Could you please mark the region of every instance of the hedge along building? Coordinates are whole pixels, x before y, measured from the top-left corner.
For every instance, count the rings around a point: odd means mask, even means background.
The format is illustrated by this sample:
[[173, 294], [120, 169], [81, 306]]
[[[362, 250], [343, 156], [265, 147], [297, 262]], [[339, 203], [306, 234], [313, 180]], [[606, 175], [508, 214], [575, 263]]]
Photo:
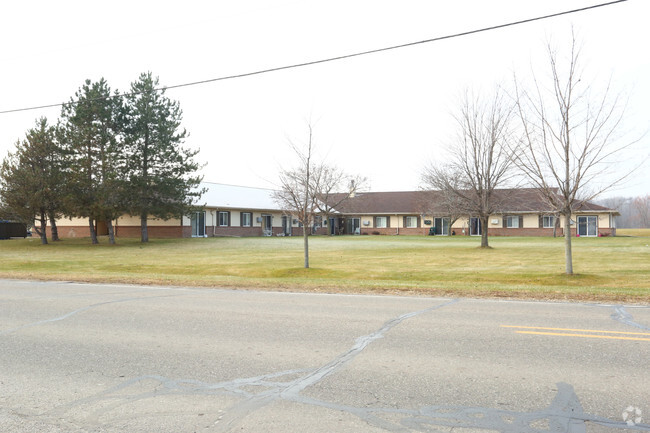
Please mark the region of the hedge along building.
[[[463, 212], [453, 212], [438, 191], [360, 192], [344, 201], [328, 215], [320, 215], [310, 232], [318, 234], [448, 235], [480, 235], [483, 229], [478, 218]], [[195, 210], [189, 214], [168, 220], [148, 219], [149, 237], [270, 236], [302, 236], [302, 228], [294, 217], [281, 209], [274, 197], [274, 190], [212, 183], [202, 183], [206, 190]], [[556, 214], [541, 198], [537, 189], [505, 189], [495, 191], [500, 211], [490, 216], [487, 229], [490, 236], [552, 236], [554, 232], [560, 237], [563, 232]], [[584, 201], [573, 213], [573, 235], [588, 236], [615, 235], [614, 217], [619, 212]], [[60, 237], [89, 237], [88, 220], [75, 218], [57, 220]], [[140, 218], [124, 215], [114, 222], [116, 237], [140, 237]], [[107, 235], [106, 225], [99, 221], [96, 226], [99, 235]], [[331, 200], [338, 203], [341, 197], [335, 194]]]

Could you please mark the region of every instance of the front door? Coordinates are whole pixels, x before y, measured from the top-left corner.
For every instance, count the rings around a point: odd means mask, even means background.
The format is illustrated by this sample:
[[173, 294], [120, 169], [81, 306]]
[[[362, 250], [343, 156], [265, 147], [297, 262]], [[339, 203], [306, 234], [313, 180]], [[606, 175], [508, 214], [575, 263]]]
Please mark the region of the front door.
[[472, 217], [474, 218], [470, 218], [470, 235], [473, 236], [480, 236], [482, 233], [481, 228], [482, 230], [480, 218], [479, 220], [479, 218]]
[[282, 223], [283, 235], [286, 236], [291, 236], [292, 234], [292, 220], [290, 216], [283, 215], [282, 218]]
[[597, 216], [578, 216], [578, 228], [577, 230], [578, 236], [597, 236]]
[[330, 235], [334, 235], [338, 234], [337, 229], [337, 219], [333, 218], [329, 218], [329, 233]]
[[263, 236], [271, 236], [273, 235], [272, 224], [272, 216], [267, 214], [263, 214], [262, 217], [262, 222]]
[[205, 212], [195, 212], [191, 214], [191, 226], [192, 232], [191, 237], [205, 237]]
[[346, 221], [346, 233], [356, 235], [360, 234], [360, 218], [348, 218]]
[[448, 218], [444, 218], [436, 217], [438, 218], [434, 218], [434, 234], [437, 235], [448, 235], [449, 233], [449, 227], [450, 219]]

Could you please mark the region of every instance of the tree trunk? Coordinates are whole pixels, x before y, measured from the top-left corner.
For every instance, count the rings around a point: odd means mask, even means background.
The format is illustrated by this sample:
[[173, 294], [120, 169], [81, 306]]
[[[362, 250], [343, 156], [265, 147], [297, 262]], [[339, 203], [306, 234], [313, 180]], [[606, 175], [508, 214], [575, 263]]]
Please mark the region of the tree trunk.
[[112, 245], [116, 244], [115, 243], [115, 236], [114, 227], [111, 219], [107, 219], [107, 223], [106, 221], [109, 237], [109, 243]]
[[488, 232], [487, 228], [489, 216], [480, 217], [480, 221], [481, 227], [480, 226], [481, 234], [481, 248], [489, 248], [488, 237]]
[[49, 211], [48, 215], [51, 227], [52, 241], [56, 242], [60, 240], [59, 236], [58, 235], [58, 230], [53, 212]]
[[569, 213], [564, 216], [564, 227], [565, 249], [565, 266], [567, 275], [573, 275], [572, 256], [571, 228], [571, 214]]
[[304, 224], [303, 226], [304, 250], [304, 267], [305, 269], [309, 268], [309, 251], [308, 238], [309, 236], [308, 229]]
[[88, 217], [89, 225], [89, 230], [92, 244], [99, 244], [98, 240], [96, 230], [95, 231], [94, 221], [92, 217]]
[[141, 218], [141, 242], [146, 244], [149, 240], [148, 235], [147, 214], [143, 213], [140, 218]]
[[41, 211], [40, 214], [40, 233], [41, 243], [44, 245], [48, 244], [47, 237], [46, 229], [47, 227], [47, 220], [45, 211]]

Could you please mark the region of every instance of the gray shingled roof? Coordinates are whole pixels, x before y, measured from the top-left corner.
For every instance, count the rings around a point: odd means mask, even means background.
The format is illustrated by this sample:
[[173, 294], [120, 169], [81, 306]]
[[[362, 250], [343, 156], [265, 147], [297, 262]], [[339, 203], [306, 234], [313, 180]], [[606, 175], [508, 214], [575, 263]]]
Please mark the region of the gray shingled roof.
[[[339, 213], [351, 215], [358, 214], [374, 215], [399, 214], [403, 215], [434, 214], [438, 215], [447, 214], [440, 191], [395, 191], [393, 192], [363, 192], [343, 202], [335, 211]], [[208, 188], [206, 192], [199, 201], [210, 207], [239, 209], [280, 210], [280, 206], [276, 203], [271, 189], [255, 188], [212, 183], [205, 182], [200, 186]], [[538, 189], [532, 188], [517, 188], [515, 189], [500, 189], [495, 191], [495, 198], [499, 203], [500, 213], [549, 213], [553, 211], [541, 197]], [[610, 212], [619, 213], [614, 210], [589, 202], [583, 202], [576, 212]], [[333, 194], [331, 202], [338, 202], [345, 194]]]
[[[436, 191], [399, 191], [395, 192], [372, 192], [360, 193], [344, 202], [336, 211], [345, 214], [416, 214], [427, 213], [442, 214], [446, 213], [446, 209], [442, 204], [441, 192]], [[514, 188], [512, 189], [500, 189], [495, 191], [495, 199], [499, 204], [500, 213], [550, 213], [554, 211], [543, 199], [539, 190], [535, 188]], [[584, 202], [575, 210], [579, 212], [598, 211], [598, 212], [617, 211], [589, 202]], [[333, 201], [338, 201], [343, 194], [336, 194]]]

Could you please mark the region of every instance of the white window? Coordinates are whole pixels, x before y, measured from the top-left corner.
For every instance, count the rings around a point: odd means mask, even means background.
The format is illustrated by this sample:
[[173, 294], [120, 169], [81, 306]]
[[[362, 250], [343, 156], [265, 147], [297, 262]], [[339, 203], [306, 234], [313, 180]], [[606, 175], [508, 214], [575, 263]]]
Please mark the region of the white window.
[[507, 216], [507, 223], [506, 227], [509, 228], [519, 228], [519, 216]]
[[407, 216], [405, 220], [405, 226], [408, 228], [417, 228], [417, 226], [418, 218], [414, 216]]
[[543, 228], [554, 228], [555, 226], [555, 216], [544, 216], [543, 219]]
[[244, 227], [251, 227], [252, 219], [252, 213], [248, 212], [242, 212], [241, 215], [241, 226]]
[[387, 217], [376, 217], [376, 228], [386, 228], [387, 226]]
[[229, 212], [220, 211], [218, 214], [218, 220], [219, 226], [223, 227], [225, 226], [229, 226]]

